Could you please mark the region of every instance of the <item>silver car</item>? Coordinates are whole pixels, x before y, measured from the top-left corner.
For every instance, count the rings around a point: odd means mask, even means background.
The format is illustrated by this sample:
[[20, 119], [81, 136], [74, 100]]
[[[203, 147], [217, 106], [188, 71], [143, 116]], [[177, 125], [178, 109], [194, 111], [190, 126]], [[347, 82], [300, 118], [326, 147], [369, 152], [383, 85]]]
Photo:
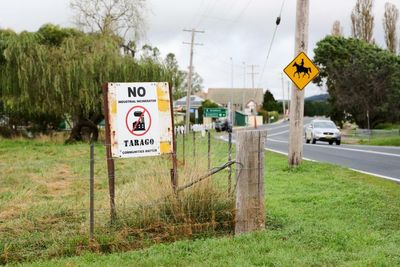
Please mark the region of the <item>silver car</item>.
[[310, 140], [314, 145], [317, 141], [321, 141], [328, 142], [331, 146], [335, 141], [336, 145], [341, 145], [341, 133], [339, 129], [332, 120], [314, 120], [306, 127], [305, 132], [305, 139], [306, 143], [310, 143]]

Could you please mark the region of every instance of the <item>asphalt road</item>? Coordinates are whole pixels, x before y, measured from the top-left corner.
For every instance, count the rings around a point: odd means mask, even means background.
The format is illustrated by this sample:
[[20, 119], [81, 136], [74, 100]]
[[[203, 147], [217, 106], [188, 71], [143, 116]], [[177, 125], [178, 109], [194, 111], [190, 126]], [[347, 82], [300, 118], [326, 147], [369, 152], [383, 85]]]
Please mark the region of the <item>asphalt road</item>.
[[[361, 145], [343, 145], [338, 146], [329, 144], [325, 142], [318, 142], [315, 144], [308, 144], [304, 143], [304, 159], [316, 161], [336, 164], [383, 178], [400, 182], [400, 147], [394, 147], [371, 146]], [[283, 123], [272, 124], [264, 126], [267, 130], [267, 136], [266, 149], [287, 155], [288, 151], [289, 122], [281, 122]], [[306, 125], [313, 119], [309, 118], [305, 118], [304, 124]]]
[[[325, 142], [318, 142], [315, 144], [306, 144], [303, 140], [303, 159], [308, 160], [335, 164], [352, 169], [356, 171], [376, 176], [382, 178], [398, 182], [400, 183], [400, 147], [375, 146], [359, 145], [330, 145]], [[288, 151], [289, 122], [285, 121], [280, 123], [265, 125], [258, 127], [267, 129], [267, 136], [266, 149], [275, 152], [287, 155]], [[304, 126], [311, 122], [312, 118], [304, 118]], [[227, 137], [225, 134], [222, 139], [227, 141]], [[235, 134], [232, 135], [234, 140]]]

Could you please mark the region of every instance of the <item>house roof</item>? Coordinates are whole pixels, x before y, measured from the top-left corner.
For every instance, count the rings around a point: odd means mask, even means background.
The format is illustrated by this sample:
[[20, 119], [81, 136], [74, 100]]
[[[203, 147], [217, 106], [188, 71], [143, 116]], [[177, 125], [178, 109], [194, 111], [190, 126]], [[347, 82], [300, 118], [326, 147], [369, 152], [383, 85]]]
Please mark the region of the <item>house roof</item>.
[[[204, 99], [200, 97], [195, 95], [191, 95], [190, 98], [190, 107], [193, 108], [199, 108], [204, 100]], [[174, 107], [175, 108], [186, 107], [186, 96], [175, 101], [173, 105]]]
[[244, 104], [245, 105], [251, 101], [255, 101], [257, 105], [261, 105], [263, 101], [263, 89], [259, 88], [254, 88], [256, 89], [250, 88], [209, 88], [208, 91], [207, 98], [219, 104], [226, 105], [230, 102], [234, 104], [240, 105]]

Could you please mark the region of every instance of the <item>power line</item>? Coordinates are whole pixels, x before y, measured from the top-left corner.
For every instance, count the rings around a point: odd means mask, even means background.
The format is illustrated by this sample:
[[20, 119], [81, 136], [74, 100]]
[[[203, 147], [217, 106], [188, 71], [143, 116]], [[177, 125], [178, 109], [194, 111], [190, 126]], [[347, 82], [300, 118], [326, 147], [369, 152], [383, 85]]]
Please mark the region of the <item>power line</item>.
[[266, 59], [263, 66], [259, 81], [259, 87], [261, 87], [261, 84], [263, 76], [265, 71], [266, 65], [267, 65], [270, 54], [275, 38], [278, 27], [280, 25], [283, 8], [286, 0], [283, 0], [282, 3], [280, 10], [279, 15], [276, 20], [276, 24], [271, 41], [268, 51]]

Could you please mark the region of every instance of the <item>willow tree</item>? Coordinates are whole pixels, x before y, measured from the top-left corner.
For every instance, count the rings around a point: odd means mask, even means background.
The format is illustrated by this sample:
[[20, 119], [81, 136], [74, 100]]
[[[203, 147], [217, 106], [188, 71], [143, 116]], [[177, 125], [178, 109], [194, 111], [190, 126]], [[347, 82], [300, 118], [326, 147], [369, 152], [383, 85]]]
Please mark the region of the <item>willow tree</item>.
[[130, 81], [170, 81], [169, 76], [162, 65], [149, 59], [137, 61], [130, 57], [121, 56], [118, 40], [103, 35], [85, 34], [66, 38], [60, 46], [51, 46], [42, 44], [40, 37], [36, 34], [23, 33], [11, 40], [4, 52], [6, 63], [0, 66], [1, 72], [0, 82], [5, 102], [5, 108], [11, 110], [17, 110], [23, 114], [34, 116], [41, 114], [50, 114], [61, 117], [71, 117], [73, 121], [73, 128], [68, 141], [81, 140], [83, 131], [88, 130], [93, 141], [98, 139], [97, 124], [103, 119], [101, 85], [109, 81], [125, 82]]

